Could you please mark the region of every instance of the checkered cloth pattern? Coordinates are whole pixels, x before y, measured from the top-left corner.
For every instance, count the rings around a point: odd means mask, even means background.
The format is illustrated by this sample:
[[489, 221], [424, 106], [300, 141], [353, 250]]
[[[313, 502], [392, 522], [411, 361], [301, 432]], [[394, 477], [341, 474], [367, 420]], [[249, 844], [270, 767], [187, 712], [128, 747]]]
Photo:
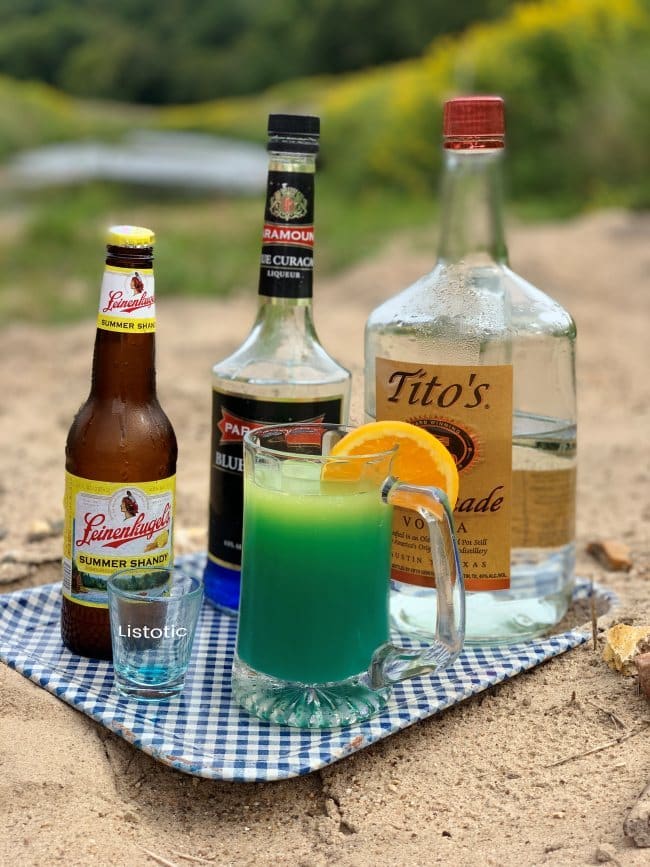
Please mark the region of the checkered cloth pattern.
[[[120, 697], [113, 688], [112, 663], [77, 657], [62, 646], [60, 638], [60, 583], [0, 595], [0, 660], [166, 765], [199, 777], [236, 781], [268, 781], [306, 774], [336, 761], [414, 723], [586, 641], [591, 630], [577, 629], [505, 648], [466, 648], [453, 667], [436, 675], [418, 677], [395, 686], [387, 709], [370, 721], [351, 727], [318, 731], [296, 729], [260, 722], [231, 702], [230, 670], [235, 648], [236, 620], [205, 604], [201, 613], [185, 687], [182, 696], [158, 703], [144, 703]], [[191, 555], [179, 558], [178, 565], [190, 574], [202, 574], [206, 555]], [[574, 598], [587, 597], [591, 588], [587, 581], [578, 581]], [[614, 595], [597, 587], [595, 593], [613, 603]]]

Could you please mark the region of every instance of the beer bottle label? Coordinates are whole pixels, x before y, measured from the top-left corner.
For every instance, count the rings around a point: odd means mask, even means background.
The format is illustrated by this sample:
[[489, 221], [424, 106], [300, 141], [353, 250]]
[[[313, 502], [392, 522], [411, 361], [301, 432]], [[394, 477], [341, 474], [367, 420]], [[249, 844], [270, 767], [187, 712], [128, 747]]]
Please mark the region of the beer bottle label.
[[270, 171], [268, 175], [267, 193], [260, 265], [259, 295], [289, 298], [308, 298], [312, 297], [313, 273], [314, 220], [314, 173], [307, 173]]
[[111, 574], [119, 570], [142, 567], [161, 567], [173, 563], [173, 530], [175, 499], [175, 476], [154, 482], [116, 483], [89, 480], [66, 473], [64, 503], [63, 595], [76, 603], [93, 607], [107, 607], [106, 581]]
[[[460, 479], [460, 490], [454, 513], [456, 530], [467, 590], [474, 591], [507, 589], [510, 585], [511, 517], [512, 505], [512, 428], [513, 406], [511, 365], [427, 365], [376, 358], [376, 419], [401, 419], [430, 431], [446, 446], [455, 459]], [[400, 582], [427, 587], [435, 586], [426, 524], [415, 512], [396, 507], [393, 520], [392, 578]]]
[[101, 286], [97, 325], [99, 329], [136, 334], [155, 332], [156, 323], [155, 314], [154, 269], [133, 269], [106, 265]]
[[261, 400], [227, 394], [214, 389], [212, 407], [211, 467], [208, 556], [214, 562], [238, 571], [241, 564], [243, 501], [243, 437], [247, 431], [269, 424], [306, 421], [321, 423], [342, 423], [343, 396], [311, 401]]

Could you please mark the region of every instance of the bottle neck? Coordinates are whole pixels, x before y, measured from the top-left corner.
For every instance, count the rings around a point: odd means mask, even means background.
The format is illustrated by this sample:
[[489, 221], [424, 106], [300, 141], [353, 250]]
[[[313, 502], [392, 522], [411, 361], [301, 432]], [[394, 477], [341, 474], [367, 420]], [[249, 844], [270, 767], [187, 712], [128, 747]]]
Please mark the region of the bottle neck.
[[267, 355], [281, 355], [287, 347], [291, 353], [302, 352], [305, 345], [319, 342], [313, 319], [312, 298], [293, 298], [260, 296], [256, 319], [248, 339], [253, 342], [264, 344]]
[[315, 154], [303, 154], [270, 152], [259, 280], [259, 293], [263, 298], [286, 299], [307, 299], [312, 297], [313, 275]]
[[155, 299], [152, 252], [150, 247], [143, 250], [109, 247], [103, 278], [93, 359], [91, 393], [95, 398], [144, 403], [156, 400], [155, 351]]
[[507, 252], [503, 230], [501, 166], [504, 152], [502, 148], [476, 149], [445, 150], [442, 189], [441, 225], [438, 249], [438, 260], [444, 264], [453, 265], [462, 262], [469, 265], [480, 265], [494, 263], [507, 264]]
[[93, 359], [91, 386], [91, 394], [98, 398], [145, 403], [156, 399], [155, 354], [155, 340], [153, 334], [135, 335], [113, 332], [97, 329]]
[[257, 321], [263, 321], [271, 327], [285, 323], [292, 323], [298, 329], [313, 327], [313, 305], [311, 297], [303, 298], [296, 298], [260, 296], [258, 307]]

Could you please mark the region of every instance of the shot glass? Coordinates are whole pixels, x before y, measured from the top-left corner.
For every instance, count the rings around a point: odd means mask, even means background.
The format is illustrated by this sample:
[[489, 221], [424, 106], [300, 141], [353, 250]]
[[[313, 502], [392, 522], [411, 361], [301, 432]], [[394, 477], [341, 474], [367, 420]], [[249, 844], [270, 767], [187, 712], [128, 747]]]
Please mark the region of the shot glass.
[[124, 696], [145, 700], [169, 699], [182, 692], [191, 654], [192, 646], [203, 595], [203, 583], [174, 567], [152, 569], [140, 568], [123, 570], [112, 575], [107, 581], [115, 682], [118, 692]]

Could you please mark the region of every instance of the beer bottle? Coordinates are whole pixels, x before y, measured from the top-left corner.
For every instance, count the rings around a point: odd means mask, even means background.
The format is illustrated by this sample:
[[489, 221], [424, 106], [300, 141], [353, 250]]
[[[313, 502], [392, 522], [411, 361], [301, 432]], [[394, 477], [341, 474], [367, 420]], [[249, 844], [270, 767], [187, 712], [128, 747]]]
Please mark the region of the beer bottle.
[[101, 289], [90, 393], [74, 419], [67, 437], [64, 507], [65, 514], [61, 629], [63, 642], [74, 654], [110, 660], [112, 654], [106, 588], [107, 576], [120, 569], [142, 566], [163, 566], [173, 561], [173, 530], [177, 445], [174, 431], [157, 398], [155, 372], [155, 302], [153, 264], [154, 233], [148, 229], [134, 226], [115, 226], [108, 231], [106, 262]]

